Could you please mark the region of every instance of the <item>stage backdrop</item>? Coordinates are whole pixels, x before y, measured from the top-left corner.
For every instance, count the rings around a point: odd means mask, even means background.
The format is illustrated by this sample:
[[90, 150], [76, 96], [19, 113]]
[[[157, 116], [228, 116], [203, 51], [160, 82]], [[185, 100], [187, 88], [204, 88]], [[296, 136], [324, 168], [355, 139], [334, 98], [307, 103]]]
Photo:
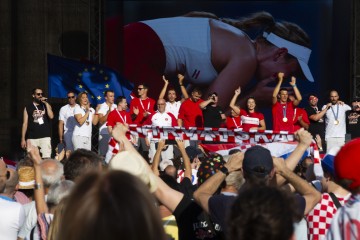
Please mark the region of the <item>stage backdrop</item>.
[[[234, 2], [220, 1], [123, 1], [121, 6], [122, 10], [121, 13], [117, 12], [118, 21], [124, 25], [133, 22], [158, 18], [179, 16], [191, 11], [203, 11], [215, 13], [218, 17], [229, 18], [235, 18], [247, 16], [255, 12], [266, 11], [272, 14], [276, 21], [287, 21], [296, 23], [309, 35], [312, 45], [312, 53], [309, 62], [309, 66], [316, 82], [311, 83], [305, 79], [298, 79], [297, 85], [303, 96], [303, 100], [300, 107], [305, 107], [307, 103], [308, 94], [313, 92], [319, 94], [320, 105], [328, 101], [328, 92], [332, 89], [339, 90], [340, 98], [347, 102], [349, 101], [349, 90], [351, 82], [350, 75], [350, 52], [351, 36], [350, 32], [351, 14], [351, 1], [329, 0], [305, 1], [296, 1], [288, 0], [286, 1], [238, 1]], [[121, 54], [119, 47], [122, 43], [121, 38], [118, 45], [111, 41], [112, 45], [106, 47], [106, 55], [111, 56], [110, 49], [116, 49], [116, 52], [120, 51], [120, 58], [118, 59], [107, 57], [106, 59], [111, 65], [115, 66], [114, 62], [119, 61], [118, 68], [120, 72], [122, 63]], [[266, 106], [262, 105], [258, 110], [264, 113], [266, 117], [267, 128], [270, 129], [272, 125], [271, 118], [271, 106]], [[244, 88], [243, 96], [255, 86], [256, 82], [254, 80]], [[114, 15], [109, 13], [108, 19], [114, 20]], [[248, 33], [252, 39], [257, 33]], [[151, 86], [152, 88], [157, 87], [162, 88], [162, 82], [157, 86]], [[108, 34], [105, 38], [109, 39], [112, 37]], [[122, 34], [122, 29], [118, 31]], [[275, 86], [270, 84], [270, 87]]]

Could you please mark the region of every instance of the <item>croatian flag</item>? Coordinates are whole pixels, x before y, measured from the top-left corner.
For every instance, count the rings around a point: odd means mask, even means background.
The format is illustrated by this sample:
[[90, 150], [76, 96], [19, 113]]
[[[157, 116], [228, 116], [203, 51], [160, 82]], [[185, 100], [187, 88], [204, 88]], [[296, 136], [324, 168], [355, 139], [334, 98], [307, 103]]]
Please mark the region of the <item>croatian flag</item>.
[[[201, 145], [204, 149], [206, 151], [210, 153], [217, 153], [224, 156], [229, 155], [230, 150], [237, 149], [243, 152], [244, 151], [249, 148], [253, 146], [258, 145], [262, 146], [270, 151], [272, 156], [276, 157], [280, 157], [285, 159], [289, 157], [296, 147], [298, 143], [299, 142], [272, 142], [270, 143], [248, 144], [201, 144]], [[310, 146], [305, 152], [301, 159], [304, 159], [305, 157], [310, 155]]]

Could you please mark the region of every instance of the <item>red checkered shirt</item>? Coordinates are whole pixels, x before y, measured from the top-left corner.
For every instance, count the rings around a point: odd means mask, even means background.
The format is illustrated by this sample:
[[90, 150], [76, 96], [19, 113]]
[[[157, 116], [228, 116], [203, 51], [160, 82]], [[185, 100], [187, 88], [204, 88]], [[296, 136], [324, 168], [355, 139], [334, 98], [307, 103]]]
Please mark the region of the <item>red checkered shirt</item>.
[[[314, 240], [325, 239], [326, 232], [330, 227], [332, 219], [335, 214], [337, 209], [329, 194], [327, 193], [323, 193], [320, 202], [310, 211], [306, 217], [307, 221], [308, 229], [308, 240]], [[350, 195], [344, 198], [337, 197], [341, 205], [343, 205]]]

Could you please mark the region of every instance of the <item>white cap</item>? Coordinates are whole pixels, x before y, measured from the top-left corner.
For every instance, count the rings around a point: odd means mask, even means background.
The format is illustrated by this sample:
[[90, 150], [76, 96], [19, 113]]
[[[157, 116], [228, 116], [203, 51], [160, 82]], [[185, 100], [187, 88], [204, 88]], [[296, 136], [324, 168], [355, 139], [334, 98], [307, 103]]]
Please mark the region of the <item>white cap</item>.
[[287, 49], [289, 54], [297, 58], [299, 64], [305, 77], [311, 82], [314, 82], [314, 79], [309, 68], [308, 63], [311, 54], [311, 50], [308, 48], [295, 43], [291, 42], [280, 37], [273, 33], [270, 33], [264, 32], [263, 35], [264, 38], [271, 43], [280, 48], [285, 48]]

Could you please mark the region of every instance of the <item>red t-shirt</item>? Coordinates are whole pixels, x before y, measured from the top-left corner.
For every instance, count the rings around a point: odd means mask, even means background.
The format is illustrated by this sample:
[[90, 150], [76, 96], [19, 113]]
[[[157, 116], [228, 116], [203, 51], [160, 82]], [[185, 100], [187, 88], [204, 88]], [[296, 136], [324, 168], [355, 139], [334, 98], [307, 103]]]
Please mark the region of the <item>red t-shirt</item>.
[[252, 127], [259, 127], [260, 125], [260, 121], [263, 120], [264, 120], [264, 116], [262, 113], [256, 112], [251, 113], [247, 112], [244, 113], [246, 114], [241, 115], [241, 119], [243, 128], [243, 132], [244, 131], [248, 132]]
[[239, 116], [235, 117], [231, 116], [228, 116], [226, 119], [226, 126], [228, 129], [232, 129], [243, 128], [242, 122], [241, 120], [241, 116], [247, 114], [246, 111], [241, 108], [240, 111], [240, 112]]
[[106, 126], [109, 126], [114, 127], [118, 122], [121, 123], [131, 124], [132, 122], [130, 113], [125, 111], [126, 110], [120, 111], [119, 111], [116, 109], [115, 109], [109, 113], [107, 120]]
[[204, 101], [201, 99], [196, 102], [193, 102], [190, 98], [186, 100], [181, 104], [179, 111], [178, 119], [182, 119], [183, 123], [183, 127], [202, 127], [204, 126], [203, 121], [203, 114], [199, 104]]
[[241, 117], [239, 116], [235, 117], [229, 116], [226, 119], [226, 127], [229, 129], [233, 129], [242, 128], [241, 119]]
[[282, 104], [277, 101], [272, 107], [273, 126], [273, 130], [276, 131], [286, 131], [293, 132], [293, 127], [294, 129], [293, 123], [294, 111], [294, 107], [295, 107], [292, 101], [285, 103], [287, 104]]
[[134, 98], [131, 100], [130, 107], [130, 115], [132, 115], [134, 113], [133, 108], [136, 107], [139, 109], [139, 113], [133, 122], [140, 125], [144, 124], [144, 123], [149, 116], [145, 118], [144, 118], [143, 114], [144, 112], [148, 112], [149, 114], [153, 114], [155, 111], [155, 100], [151, 98], [147, 98], [144, 100], [139, 99], [141, 98]]
[[298, 120], [298, 117], [302, 116], [302, 120], [306, 123], [310, 125], [310, 123], [307, 112], [304, 109], [300, 108], [295, 108], [294, 111], [294, 121], [293, 119], [294, 125], [294, 131], [295, 131], [299, 130], [302, 126], [300, 124]]

